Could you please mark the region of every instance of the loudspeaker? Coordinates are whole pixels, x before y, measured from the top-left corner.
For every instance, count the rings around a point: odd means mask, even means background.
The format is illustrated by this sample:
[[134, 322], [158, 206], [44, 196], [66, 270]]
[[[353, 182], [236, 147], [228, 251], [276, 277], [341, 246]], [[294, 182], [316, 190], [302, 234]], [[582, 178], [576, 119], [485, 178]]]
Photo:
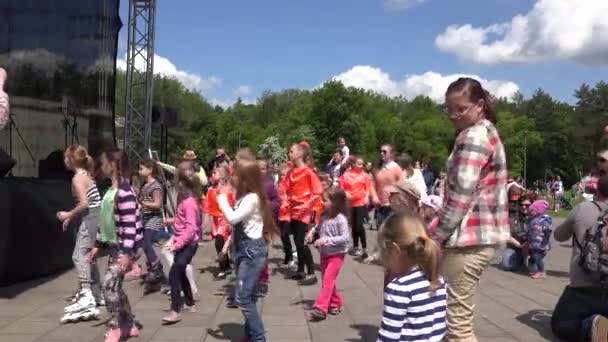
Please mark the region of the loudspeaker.
[[63, 151], [59, 150], [51, 152], [47, 158], [39, 161], [39, 178], [47, 179], [68, 180], [72, 179], [73, 173], [68, 170], [65, 166], [64, 161], [64, 156]]
[[170, 107], [152, 106], [152, 123], [155, 125], [163, 125], [167, 127], [174, 127], [178, 126], [179, 122], [178, 113], [177, 109], [174, 107]]
[[0, 147], [0, 177], [4, 177], [13, 168], [16, 163], [16, 161], [2, 149]]

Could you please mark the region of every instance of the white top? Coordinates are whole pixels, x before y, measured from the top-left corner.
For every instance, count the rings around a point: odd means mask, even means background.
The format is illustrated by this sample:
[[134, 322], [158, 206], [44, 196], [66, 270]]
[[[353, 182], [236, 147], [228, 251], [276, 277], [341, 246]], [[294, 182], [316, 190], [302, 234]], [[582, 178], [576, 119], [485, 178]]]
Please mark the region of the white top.
[[248, 193], [235, 203], [235, 208], [233, 209], [230, 205], [226, 194], [220, 194], [217, 199], [220, 208], [229, 224], [233, 226], [239, 223], [243, 224], [245, 234], [251, 239], [258, 239], [263, 237], [263, 220], [259, 205], [259, 200], [257, 194], [253, 193]]
[[341, 148], [343, 156], [342, 164], [344, 164], [348, 159], [350, 155], [350, 152], [348, 146], [345, 145], [345, 146]]
[[404, 179], [405, 182], [409, 182], [414, 184], [419, 192], [420, 192], [421, 199], [423, 199], [427, 197], [427, 187], [422, 173], [420, 169], [418, 169], [414, 168], [412, 177], [407, 177], [407, 175], [406, 171], [403, 171], [403, 175]]

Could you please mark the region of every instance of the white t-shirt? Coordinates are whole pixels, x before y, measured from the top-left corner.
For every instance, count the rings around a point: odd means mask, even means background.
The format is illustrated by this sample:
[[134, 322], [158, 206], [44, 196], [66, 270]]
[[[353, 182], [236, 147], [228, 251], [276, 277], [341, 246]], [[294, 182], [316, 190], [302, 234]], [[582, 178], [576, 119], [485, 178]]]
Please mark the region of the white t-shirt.
[[230, 205], [226, 194], [220, 194], [218, 197], [218, 204], [229, 224], [233, 226], [238, 223], [242, 223], [243, 225], [245, 234], [251, 239], [258, 239], [263, 237], [263, 220], [259, 205], [259, 199], [256, 193], [248, 193], [240, 199], [236, 201], [234, 210]]
[[422, 199], [426, 198], [427, 194], [427, 187], [422, 173], [420, 169], [414, 168], [413, 175], [409, 177], [407, 177], [407, 171], [403, 171], [403, 175], [404, 179], [405, 182], [409, 182], [414, 184], [420, 193], [421, 199]]
[[342, 164], [349, 160], [348, 159], [350, 155], [349, 149], [346, 145], [341, 149], [343, 156]]

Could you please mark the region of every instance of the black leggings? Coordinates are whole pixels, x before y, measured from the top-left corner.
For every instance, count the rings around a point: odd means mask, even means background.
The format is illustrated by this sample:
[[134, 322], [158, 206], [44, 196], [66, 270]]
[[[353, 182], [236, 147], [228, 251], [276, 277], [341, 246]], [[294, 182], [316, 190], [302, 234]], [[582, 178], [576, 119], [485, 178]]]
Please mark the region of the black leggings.
[[364, 226], [364, 219], [367, 215], [367, 209], [364, 205], [359, 207], [352, 207], [352, 219], [351, 224], [352, 228], [353, 246], [356, 248], [358, 248], [360, 242], [363, 249], [367, 248], [366, 234]]
[[310, 250], [308, 246], [305, 242], [305, 237], [308, 229], [308, 225], [300, 221], [292, 220], [290, 225], [293, 236], [294, 234], [294, 239], [298, 256], [298, 264], [297, 273], [303, 273], [306, 265], [306, 270], [309, 275], [314, 275], [314, 269], [313, 258]]
[[[219, 256], [223, 249], [225, 242], [225, 238], [221, 235], [217, 235], [214, 240], [215, 247], [217, 255]], [[229, 255], [226, 255], [218, 261], [220, 271], [224, 272], [230, 269], [230, 260], [228, 256]]]
[[291, 233], [291, 223], [288, 221], [279, 221], [279, 227], [281, 231], [281, 238], [283, 249], [285, 255], [284, 259], [284, 263], [287, 264], [293, 260], [293, 251], [290, 237]]

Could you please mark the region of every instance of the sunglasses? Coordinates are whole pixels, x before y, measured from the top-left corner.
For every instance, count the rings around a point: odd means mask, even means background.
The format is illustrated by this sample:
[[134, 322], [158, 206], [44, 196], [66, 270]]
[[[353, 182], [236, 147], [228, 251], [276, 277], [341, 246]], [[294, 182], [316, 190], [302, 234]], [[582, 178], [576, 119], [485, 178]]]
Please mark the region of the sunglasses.
[[608, 160], [602, 157], [601, 157], [599, 158], [598, 159], [598, 163], [604, 163]]
[[380, 152], [383, 154], [388, 154], [389, 153], [388, 150], [381, 150]]
[[531, 206], [531, 204], [523, 204], [520, 206], [525, 207], [526, 207], [526, 208]]

